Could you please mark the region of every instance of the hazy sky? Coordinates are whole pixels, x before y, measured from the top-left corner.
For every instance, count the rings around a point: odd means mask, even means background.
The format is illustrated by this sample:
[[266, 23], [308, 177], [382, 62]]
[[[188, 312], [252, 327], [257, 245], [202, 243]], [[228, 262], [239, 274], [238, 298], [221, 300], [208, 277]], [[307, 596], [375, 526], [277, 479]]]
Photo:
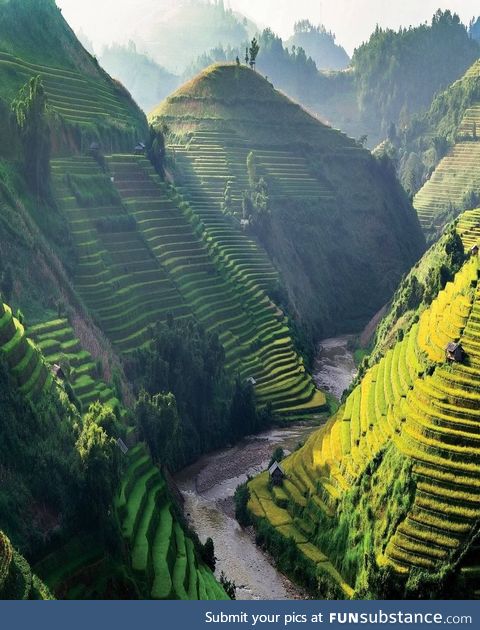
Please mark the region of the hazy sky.
[[[329, 29], [336, 33], [338, 41], [351, 53], [355, 47], [368, 38], [377, 23], [383, 26], [395, 27], [414, 25], [430, 19], [432, 15], [438, 8], [449, 9], [458, 13], [464, 22], [468, 22], [474, 15], [480, 15], [480, 3], [476, 0], [275, 0], [225, 0], [226, 5], [245, 13], [263, 26], [267, 25], [280, 35], [286, 38], [291, 34], [294, 22], [299, 19], [308, 18], [315, 23], [322, 22]], [[129, 27], [134, 30], [136, 21], [147, 7], [175, 4], [174, 0], [57, 0], [57, 4], [62, 8], [65, 16], [75, 30], [82, 28], [93, 41], [96, 46], [114, 39], [129, 40]]]

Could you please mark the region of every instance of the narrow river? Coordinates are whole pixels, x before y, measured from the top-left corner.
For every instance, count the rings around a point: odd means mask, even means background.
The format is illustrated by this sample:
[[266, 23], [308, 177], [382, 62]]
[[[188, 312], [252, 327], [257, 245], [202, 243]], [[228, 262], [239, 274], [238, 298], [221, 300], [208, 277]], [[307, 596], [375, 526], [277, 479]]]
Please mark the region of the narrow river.
[[[246, 438], [234, 447], [209, 454], [176, 476], [176, 481], [185, 499], [185, 512], [189, 521], [203, 543], [210, 536], [214, 541], [217, 560], [217, 576], [223, 571], [229, 579], [235, 581], [237, 588], [237, 599], [280, 600], [303, 598], [304, 594], [274, 567], [270, 558], [256, 546], [252, 534], [239, 526], [234, 517], [233, 495], [236, 487], [245, 481], [249, 475], [254, 475], [266, 469], [273, 451], [278, 445], [289, 453], [317, 427], [299, 424], [285, 429], [274, 429], [259, 435]], [[353, 357], [348, 348], [349, 337], [340, 337], [323, 341], [320, 345], [316, 361], [314, 378], [317, 385], [338, 397], [349, 385], [355, 373]]]

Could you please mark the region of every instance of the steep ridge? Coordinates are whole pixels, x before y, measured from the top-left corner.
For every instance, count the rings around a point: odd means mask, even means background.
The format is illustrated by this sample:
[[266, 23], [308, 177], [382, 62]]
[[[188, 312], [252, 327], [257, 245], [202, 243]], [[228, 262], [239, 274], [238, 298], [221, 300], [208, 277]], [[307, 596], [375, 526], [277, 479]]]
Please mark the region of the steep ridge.
[[2, 86], [0, 98], [6, 101], [7, 105], [15, 98], [19, 89], [33, 76], [41, 75], [49, 105], [54, 115], [52, 126], [56, 129], [54, 147], [58, 152], [74, 146], [79, 150], [88, 148], [90, 142], [102, 140], [110, 146], [120, 148], [130, 146], [140, 138], [144, 138], [147, 132], [145, 117], [123, 86], [111, 79], [99, 66], [95, 59], [81, 46], [53, 0], [2, 0], [0, 22], [0, 79]]
[[421, 143], [425, 151], [425, 159], [432, 159], [426, 147], [437, 138], [437, 145], [441, 139], [451, 145], [445, 156], [440, 160], [432, 174], [414, 198], [414, 206], [417, 211], [422, 228], [431, 237], [440, 232], [447, 222], [464, 210], [476, 205], [480, 191], [480, 171], [478, 167], [480, 152], [480, 61], [474, 64], [464, 76], [435, 100], [428, 115], [432, 120], [427, 128], [421, 122], [417, 124], [421, 132]]
[[[176, 184], [208, 232], [220, 236], [228, 223], [238, 242], [256, 241], [258, 249], [266, 251], [287, 290], [291, 310], [301, 324], [318, 336], [341, 330], [350, 331], [357, 328], [384, 303], [403, 273], [421, 253], [423, 245], [418, 224], [407, 199], [387, 166], [379, 162], [353, 140], [321, 123], [273, 88], [263, 77], [245, 67], [227, 64], [212, 66], [181, 88], [151, 113], [149, 119], [155, 125], [166, 125], [169, 131], [171, 164]], [[231, 260], [247, 268], [254, 263], [233, 250]], [[250, 212], [250, 224], [243, 230], [241, 222]], [[259, 206], [250, 211], [245, 196]], [[365, 254], [375, 250], [375, 257]]]
[[[57, 158], [52, 161], [52, 174], [56, 197], [70, 225], [78, 256], [75, 280], [75, 286], [116, 348], [121, 351], [128, 351], [140, 346], [149, 339], [149, 326], [159, 320], [164, 321], [169, 312], [177, 318], [187, 315], [189, 310], [166, 271], [157, 261], [137, 228], [136, 222], [130, 218], [109, 178], [92, 158], [88, 157]], [[86, 189], [97, 186], [100, 192], [96, 198], [84, 197], [78, 194], [78, 184]]]
[[109, 160], [115, 183], [126, 206], [135, 218], [139, 229], [160, 264], [166, 269], [185, 301], [199, 321], [209, 330], [217, 332], [225, 348], [230, 369], [247, 378], [254, 378], [260, 403], [272, 403], [276, 409], [294, 412], [312, 411], [325, 404], [325, 396], [316, 390], [293, 346], [283, 314], [261, 289], [276, 275], [266, 259], [248, 239], [237, 236], [220, 220], [218, 230], [209, 230], [209, 225], [192, 204], [186, 204], [181, 197], [160, 181], [147, 161], [126, 156], [112, 156]]
[[[334, 418], [282, 464], [287, 476], [282, 489], [270, 488], [267, 472], [250, 482], [249, 508], [259, 529], [266, 522], [283, 536], [293, 537], [304, 556], [306, 543], [333, 565], [342, 577], [329, 573], [347, 595], [344, 581], [360, 596], [380, 597], [425, 596], [424, 588], [439, 596], [444, 595], [448, 576], [456, 576], [466, 554], [471, 556], [469, 574], [474, 576], [478, 562], [473, 541], [477, 533], [479, 469], [478, 414], [480, 357], [478, 335], [480, 300], [478, 258], [473, 256], [462, 268], [407, 333], [379, 362], [369, 369]], [[447, 363], [444, 348], [451, 341], [461, 342], [467, 357], [462, 363]], [[317, 562], [317, 570], [322, 574], [322, 563]]]
[[[202, 562], [192, 540], [186, 535], [178, 518], [178, 508], [175, 507], [163, 476], [153, 463], [143, 443], [131, 447], [127, 455], [126, 469], [115, 503], [129, 565], [140, 593], [145, 597], [156, 599], [229, 599], [209, 570]], [[83, 350], [66, 318], [42, 323], [32, 327], [28, 331], [35, 339], [49, 364], [60, 363], [67, 379], [84, 412], [98, 401], [110, 406], [121, 418], [127, 413], [110, 388], [97, 377], [97, 368], [90, 354]], [[69, 599], [88, 598], [95, 594], [100, 595], [107, 552], [95, 541], [80, 537], [71, 540], [66, 547], [59, 549], [37, 564], [36, 569], [56, 595]], [[135, 440], [131, 429], [127, 427], [130, 444]], [[93, 581], [87, 577], [93, 573], [99, 576]]]
[[[161, 182], [146, 159], [116, 154], [107, 159], [109, 174], [104, 174], [92, 158], [61, 158], [51, 161], [56, 197], [69, 222], [78, 253], [78, 261], [75, 286], [118, 351], [129, 352], [151, 339], [151, 326], [157, 321], [165, 321], [169, 314], [177, 318], [193, 314], [209, 330], [217, 332], [225, 348], [230, 369], [246, 378], [254, 378], [260, 404], [272, 402], [276, 409], [296, 413], [313, 411], [325, 405], [325, 396], [316, 390], [292, 344], [284, 315], [264, 293], [263, 287], [275, 280], [276, 274], [264, 254], [248, 239], [229, 234], [227, 224], [217, 231], [208, 232], [202, 219], [195, 215], [179, 194]], [[78, 188], [90, 184], [100, 191], [94, 199], [82, 197]]]

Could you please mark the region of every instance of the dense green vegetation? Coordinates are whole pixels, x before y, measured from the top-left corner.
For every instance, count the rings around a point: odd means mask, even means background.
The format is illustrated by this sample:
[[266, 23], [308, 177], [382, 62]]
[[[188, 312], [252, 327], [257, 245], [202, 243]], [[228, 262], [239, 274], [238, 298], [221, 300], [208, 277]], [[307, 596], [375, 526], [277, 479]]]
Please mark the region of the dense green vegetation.
[[0, 531], [0, 599], [33, 600], [51, 600], [53, 598], [48, 589], [31, 570], [27, 562], [12, 546], [9, 540], [4, 533]]
[[479, 55], [480, 49], [477, 43], [469, 38], [467, 30], [457, 15], [447, 11], [443, 12], [439, 10], [433, 17], [431, 24], [401, 30], [397, 33], [389, 29], [385, 30], [378, 27], [368, 42], [359, 47], [355, 52], [352, 61], [361, 111], [380, 120], [382, 133], [385, 138], [391, 123], [403, 126], [411, 115], [428, 108], [435, 93], [445, 88], [464, 73]]
[[[142, 390], [135, 411], [140, 432], [150, 447], [154, 460], [176, 470], [195, 460], [201, 453], [212, 450], [267, 427], [274, 417], [268, 410], [259, 413], [256, 409], [253, 386], [239, 379], [234, 382], [225, 369], [225, 352], [216, 334], [208, 333], [192, 320], [174, 322], [171, 318], [166, 325], [158, 325], [153, 335], [153, 340], [148, 348], [136, 350], [127, 360], [126, 374], [137, 390]], [[172, 392], [162, 396], [159, 392]]]

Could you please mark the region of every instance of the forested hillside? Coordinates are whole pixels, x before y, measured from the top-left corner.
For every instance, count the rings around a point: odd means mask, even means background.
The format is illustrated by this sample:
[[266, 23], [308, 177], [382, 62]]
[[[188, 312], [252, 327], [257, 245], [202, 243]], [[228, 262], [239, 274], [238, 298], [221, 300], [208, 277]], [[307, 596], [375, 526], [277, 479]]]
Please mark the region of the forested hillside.
[[[275, 555], [278, 566], [315, 594], [328, 597], [410, 597], [476, 594], [478, 507], [479, 272], [475, 246], [480, 240], [480, 220], [477, 157], [478, 44], [450, 12], [436, 14], [432, 24], [395, 32], [379, 30], [356, 52], [351, 66], [333, 34], [302, 21], [287, 46], [268, 28], [252, 42], [256, 27], [219, 1], [170, 3], [169, 13], [143, 1], [138, 46], [110, 46], [101, 58], [115, 78], [80, 44], [53, 0], [0, 0], [0, 599], [234, 599], [236, 585], [218, 569], [214, 540], [197, 527], [179, 472], [221, 452], [231, 465], [248, 466], [241, 450], [252, 442], [264, 458], [273, 434], [314, 431], [306, 443], [285, 460], [283, 482], [275, 487], [264, 472], [237, 491], [236, 506], [241, 525], [255, 524], [258, 544]], [[319, 389], [312, 373], [316, 346], [321, 339], [360, 331], [386, 305], [386, 316], [378, 327], [371, 352], [342, 403]], [[212, 47], [221, 62], [205, 68], [210, 52], [199, 59], [201, 71], [177, 89], [177, 76], [193, 58]], [[355, 132], [358, 141], [320, 121], [288, 96]], [[458, 78], [470, 66], [466, 75], [434, 99], [429, 111], [406, 124], [412, 113], [425, 109], [436, 91]], [[373, 153], [366, 149], [365, 129], [389, 139]], [[231, 495], [215, 504], [234, 531]], [[468, 207], [423, 257], [427, 237], [439, 237], [445, 224]], [[463, 349], [461, 360], [445, 361], [448, 342], [454, 355]], [[215, 484], [232, 485], [216, 469]], [[269, 430], [268, 439], [242, 440]], [[128, 81], [140, 105], [118, 79]], [[148, 120], [138, 105], [153, 109]]]

